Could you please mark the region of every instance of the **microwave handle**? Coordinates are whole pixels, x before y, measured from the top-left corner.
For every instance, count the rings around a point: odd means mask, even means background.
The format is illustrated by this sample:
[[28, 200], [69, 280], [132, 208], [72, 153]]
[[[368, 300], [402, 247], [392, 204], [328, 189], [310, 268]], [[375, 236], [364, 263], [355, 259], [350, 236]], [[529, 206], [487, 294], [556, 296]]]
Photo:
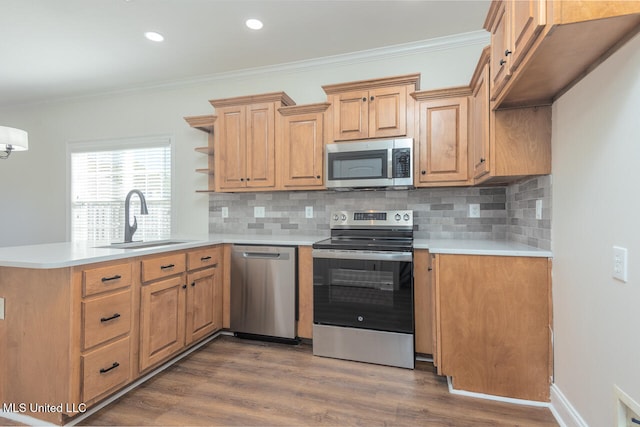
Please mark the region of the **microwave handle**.
[[393, 154], [394, 148], [392, 147], [388, 149], [387, 158], [387, 178], [391, 179], [394, 177], [393, 172], [393, 162], [394, 164], [393, 158]]

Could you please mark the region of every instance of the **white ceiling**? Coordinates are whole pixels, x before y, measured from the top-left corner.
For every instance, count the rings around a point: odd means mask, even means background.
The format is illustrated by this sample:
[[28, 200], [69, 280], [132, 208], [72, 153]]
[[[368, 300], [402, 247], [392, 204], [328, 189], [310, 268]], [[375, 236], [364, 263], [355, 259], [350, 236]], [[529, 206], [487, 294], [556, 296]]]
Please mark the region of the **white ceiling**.
[[[220, 73], [354, 52], [481, 30], [491, 0], [408, 1], [302, 0], [34, 0], [0, 0], [0, 106], [39, 102], [202, 78]], [[244, 21], [252, 16], [264, 21], [264, 28], [256, 32], [244, 27]], [[153, 30], [165, 35], [165, 42], [158, 44], [144, 39], [143, 32]]]

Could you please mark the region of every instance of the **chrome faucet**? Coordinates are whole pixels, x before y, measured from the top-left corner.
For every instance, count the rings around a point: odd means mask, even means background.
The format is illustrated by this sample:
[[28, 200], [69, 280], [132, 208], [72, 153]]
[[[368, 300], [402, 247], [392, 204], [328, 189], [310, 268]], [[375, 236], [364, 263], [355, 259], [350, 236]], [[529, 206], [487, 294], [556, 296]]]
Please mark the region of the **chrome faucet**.
[[134, 221], [132, 225], [129, 224], [129, 214], [131, 197], [134, 193], [138, 195], [141, 202], [141, 206], [140, 215], [147, 215], [148, 211], [145, 198], [143, 194], [140, 190], [134, 189], [127, 194], [125, 201], [125, 217], [124, 242], [128, 243], [132, 242], [133, 235], [137, 229], [137, 219], [134, 214]]

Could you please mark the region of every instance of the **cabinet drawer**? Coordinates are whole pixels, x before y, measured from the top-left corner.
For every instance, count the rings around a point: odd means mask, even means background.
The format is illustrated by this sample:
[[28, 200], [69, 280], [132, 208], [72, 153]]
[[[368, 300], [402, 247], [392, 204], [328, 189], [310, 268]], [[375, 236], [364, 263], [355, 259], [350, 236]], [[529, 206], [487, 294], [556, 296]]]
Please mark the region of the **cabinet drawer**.
[[179, 254], [176, 254], [146, 259], [142, 261], [142, 281], [146, 282], [180, 273], [185, 271], [186, 263], [184, 252]]
[[127, 263], [84, 270], [83, 273], [83, 296], [88, 296], [100, 293], [130, 286], [132, 277], [131, 268], [131, 264]]
[[131, 294], [130, 289], [117, 293], [82, 302], [82, 325], [83, 349], [88, 349], [118, 336], [129, 332], [131, 324]]
[[111, 344], [102, 347], [85, 355], [81, 356], [82, 366], [82, 401], [87, 402], [96, 397], [110, 390], [126, 383], [130, 378], [130, 338], [126, 337]]
[[221, 257], [221, 247], [217, 246], [218, 247], [211, 247], [199, 250], [190, 251], [187, 255], [187, 270], [193, 270], [206, 267], [216, 267], [220, 261]]

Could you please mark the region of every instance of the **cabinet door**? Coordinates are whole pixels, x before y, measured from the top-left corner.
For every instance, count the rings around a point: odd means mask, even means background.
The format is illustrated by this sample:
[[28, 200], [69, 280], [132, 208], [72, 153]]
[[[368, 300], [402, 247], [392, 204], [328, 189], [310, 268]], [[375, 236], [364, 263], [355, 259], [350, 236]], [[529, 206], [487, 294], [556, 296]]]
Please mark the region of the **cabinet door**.
[[414, 250], [414, 301], [415, 323], [415, 350], [417, 353], [430, 354], [434, 354], [433, 339], [433, 329], [434, 307], [432, 296], [432, 286], [431, 277], [430, 256], [428, 250]]
[[252, 104], [247, 106], [246, 145], [246, 186], [256, 188], [275, 187], [275, 109], [273, 103], [264, 103], [262, 104]]
[[185, 346], [185, 300], [186, 286], [183, 275], [179, 276], [142, 286], [141, 293], [141, 319], [140, 332], [141, 336], [140, 357], [140, 367], [141, 371], [167, 358]]
[[333, 102], [334, 140], [353, 140], [367, 138], [369, 135], [369, 91], [354, 91], [337, 94], [333, 98]]
[[473, 94], [471, 98], [470, 132], [473, 174], [473, 178], [478, 178], [489, 172], [491, 167], [490, 158], [490, 135], [489, 131], [490, 127], [489, 98], [489, 83], [488, 79], [489, 65], [485, 64], [482, 72], [473, 90]]
[[438, 367], [444, 375], [451, 376], [456, 389], [535, 401], [549, 401], [550, 355], [550, 299], [549, 260], [545, 258], [494, 256], [439, 255], [438, 257], [437, 292], [439, 300], [440, 359]]
[[221, 328], [221, 321], [217, 323], [218, 315], [221, 315], [221, 310], [216, 307], [216, 292], [218, 287], [221, 287], [221, 279], [219, 271], [217, 267], [198, 271], [188, 274], [187, 279], [186, 312], [186, 345], [206, 336], [212, 332]]
[[468, 114], [467, 107], [468, 101], [467, 97], [457, 97], [439, 100], [425, 101], [419, 103], [420, 124], [419, 145], [419, 168], [418, 183], [422, 184], [450, 182], [466, 182], [468, 177], [467, 128]]
[[219, 112], [219, 135], [216, 136], [218, 143], [216, 155], [216, 183], [218, 183], [220, 189], [229, 189], [245, 187], [247, 174], [246, 167], [246, 128], [247, 124], [246, 111], [246, 107], [240, 106], [238, 107], [229, 107], [221, 108]]
[[383, 137], [402, 136], [406, 135], [407, 91], [405, 86], [374, 89], [369, 91], [369, 137]]
[[283, 135], [281, 148], [283, 161], [282, 168], [282, 183], [284, 187], [291, 188], [296, 187], [323, 186], [323, 159], [324, 137], [324, 113], [310, 113], [283, 117]]
[[501, 2], [491, 29], [491, 64], [490, 68], [491, 78], [491, 99], [495, 100], [500, 91], [510, 76], [509, 71], [509, 64], [510, 56], [505, 53], [510, 50], [510, 30], [507, 11], [507, 0]]
[[511, 52], [510, 73], [515, 70], [545, 25], [546, 19], [545, 14], [546, 8], [544, 0], [517, 0], [510, 3], [511, 37]]

